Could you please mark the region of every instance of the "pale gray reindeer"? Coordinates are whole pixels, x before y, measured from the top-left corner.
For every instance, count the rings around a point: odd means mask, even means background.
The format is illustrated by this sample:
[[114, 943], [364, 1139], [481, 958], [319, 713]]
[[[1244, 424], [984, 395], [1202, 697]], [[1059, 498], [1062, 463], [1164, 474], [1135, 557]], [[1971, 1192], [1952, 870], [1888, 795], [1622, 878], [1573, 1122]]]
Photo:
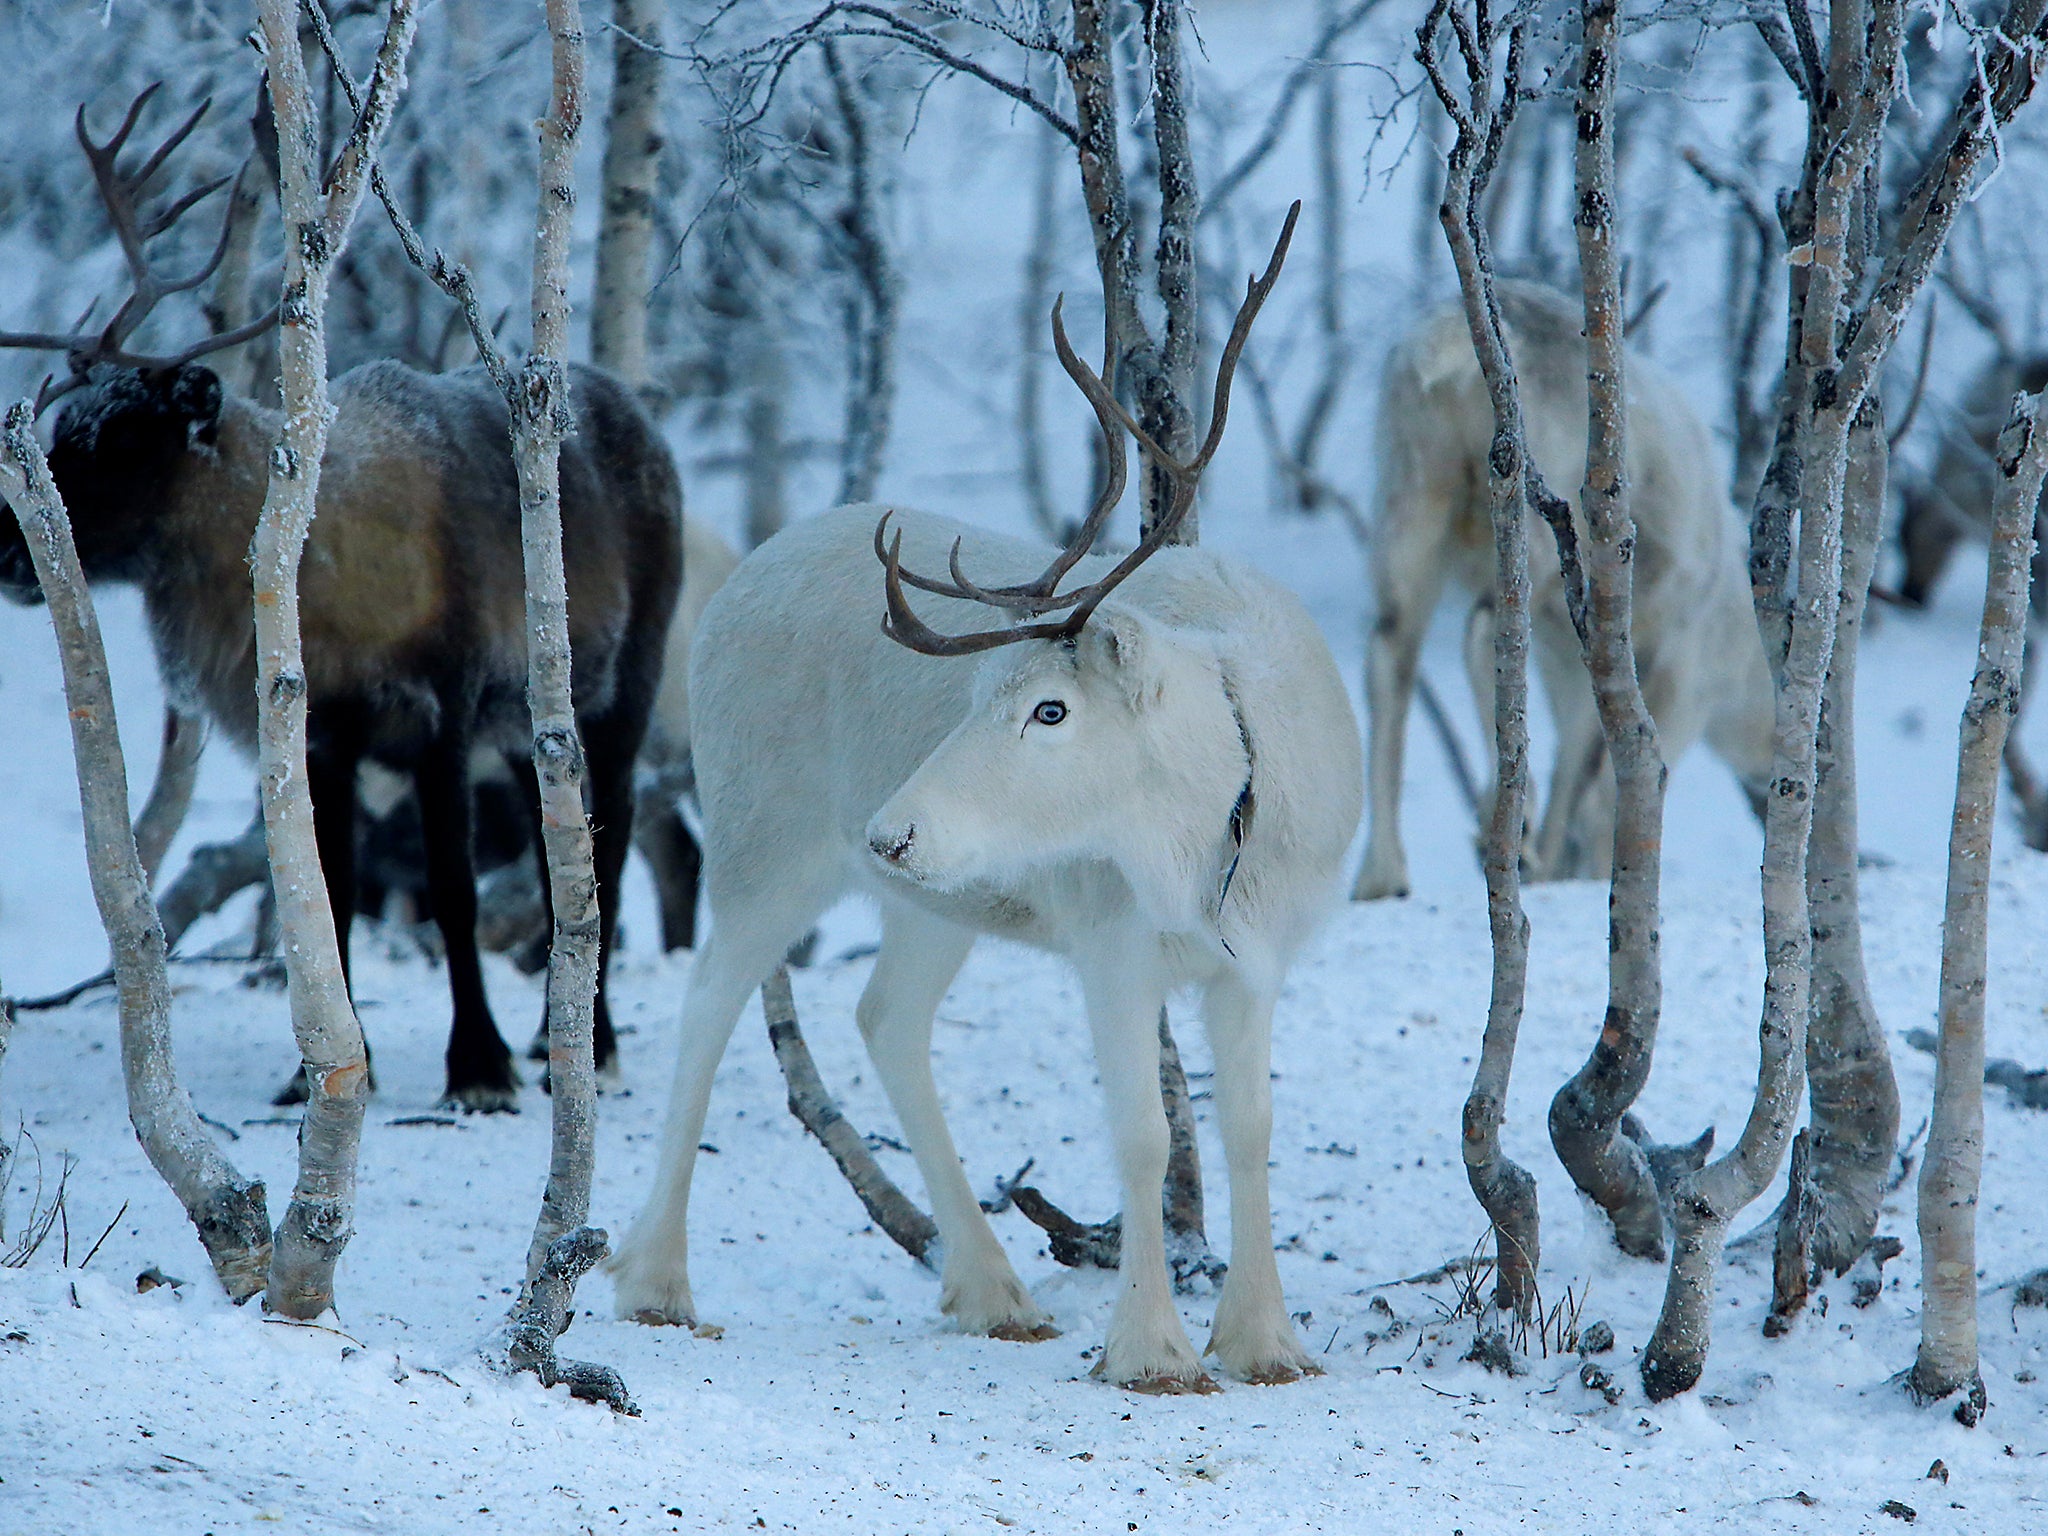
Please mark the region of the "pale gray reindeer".
[[[1066, 956], [1080, 975], [1123, 1188], [1121, 1286], [1098, 1374], [1116, 1384], [1164, 1392], [1214, 1389], [1182, 1329], [1168, 1283], [1161, 1205], [1169, 1135], [1159, 1096], [1158, 1011], [1173, 988], [1200, 988], [1216, 1068], [1215, 1097], [1229, 1167], [1232, 1254], [1208, 1349], [1231, 1376], [1284, 1382], [1314, 1371], [1286, 1313], [1272, 1248], [1268, 1185], [1271, 1014], [1291, 961], [1331, 907], [1361, 803], [1358, 727], [1327, 645], [1295, 596], [1244, 565], [1206, 550], [1167, 546], [1221, 437], [1234, 364], [1286, 250], [1285, 233], [1266, 272], [1252, 284], [1218, 368], [1211, 429], [1193, 460], [1179, 464], [1150, 442], [1053, 324], [1061, 359], [1098, 411], [1112, 472], [1076, 540], [1056, 553], [931, 514], [853, 506], [792, 526], [748, 557], [711, 603], [698, 634], [689, 685], [713, 930], [696, 963], [683, 1009], [681, 1058], [652, 1194], [613, 1264], [619, 1315], [662, 1324], [694, 1320], [685, 1235], [690, 1183], [714, 1072], [742, 1006], [786, 950], [843, 892], [866, 891], [883, 907], [882, 947], [857, 1011], [859, 1027], [930, 1192], [944, 1251], [941, 1309], [962, 1331], [1024, 1341], [1054, 1334], [990, 1228], [960, 1165], [928, 1061], [933, 1014], [979, 933], [1004, 935]], [[1123, 431], [1135, 435], [1177, 483], [1169, 514], [1121, 561], [1085, 556], [1125, 488]], [[910, 609], [905, 584], [931, 594], [934, 620], [969, 627], [992, 606], [1012, 619], [996, 630], [941, 634]]]
[[[1472, 599], [1464, 653], [1483, 730], [1492, 741], [1494, 560], [1486, 463], [1494, 432], [1491, 404], [1461, 307], [1449, 307], [1428, 318], [1390, 353], [1383, 373], [1377, 434], [1378, 474], [1372, 565], [1375, 611], [1368, 651], [1370, 831], [1354, 900], [1406, 895], [1410, 882], [1399, 822], [1406, 726], [1422, 641], [1448, 578]], [[1636, 661], [1667, 764], [1674, 764], [1701, 735], [1734, 772], [1756, 808], [1770, 773], [1773, 691], [1751, 607], [1740, 527], [1729, 505], [1722, 457], [1677, 384], [1639, 356], [1629, 357], [1628, 471], [1637, 533], [1634, 600]], [[1556, 731], [1556, 758], [1541, 822], [1526, 856], [1529, 879], [1605, 876], [1611, 862], [1613, 794], [1597, 712], [1566, 603], [1552, 535], [1531, 512], [1533, 651]], [[1529, 451], [1551, 488], [1574, 499], [1583, 474], [1586, 440], [1585, 352], [1578, 307], [1548, 288], [1503, 281], [1497, 291], [1519, 380]]]

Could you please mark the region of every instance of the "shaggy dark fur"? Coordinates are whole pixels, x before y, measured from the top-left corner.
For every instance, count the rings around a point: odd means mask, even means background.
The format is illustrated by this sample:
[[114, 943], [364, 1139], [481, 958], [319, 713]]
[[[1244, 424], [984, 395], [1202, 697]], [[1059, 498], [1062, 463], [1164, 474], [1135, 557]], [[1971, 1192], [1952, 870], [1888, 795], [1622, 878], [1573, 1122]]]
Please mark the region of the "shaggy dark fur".
[[[486, 1002], [476, 945], [468, 760], [473, 743], [504, 750], [539, 817], [530, 756], [519, 502], [503, 399], [480, 369], [432, 377], [386, 361], [354, 369], [332, 385], [335, 414], [301, 578], [302, 627], [309, 687], [309, 769], [320, 851], [335, 912], [353, 908], [357, 766], [366, 757], [413, 776], [425, 826], [430, 903], [446, 947], [454, 1013], [447, 1054], [449, 1100], [472, 1109], [513, 1108], [518, 1077]], [[211, 370], [189, 365], [167, 375], [108, 369], [59, 414], [50, 457], [88, 577], [140, 585], [167, 686], [247, 749], [255, 742], [255, 657], [248, 553], [280, 424], [274, 414], [225, 395]], [[595, 1049], [603, 1067], [616, 1049], [602, 984], [634, 809], [633, 768], [656, 687], [681, 569], [680, 491], [671, 457], [627, 390], [604, 372], [571, 369], [576, 430], [561, 451], [561, 487], [576, 709], [585, 747], [603, 931]], [[36, 585], [17, 525], [0, 527], [0, 589], [31, 601]]]

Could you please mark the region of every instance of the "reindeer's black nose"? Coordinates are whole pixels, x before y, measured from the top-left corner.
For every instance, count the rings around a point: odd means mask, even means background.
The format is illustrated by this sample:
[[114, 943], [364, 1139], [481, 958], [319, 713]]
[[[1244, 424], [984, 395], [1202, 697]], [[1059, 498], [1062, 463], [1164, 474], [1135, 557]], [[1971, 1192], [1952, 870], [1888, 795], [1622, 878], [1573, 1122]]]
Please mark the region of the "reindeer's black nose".
[[901, 833], [893, 836], [880, 831], [869, 838], [869, 846], [878, 857], [892, 864], [901, 864], [907, 857], [913, 845], [915, 833], [914, 826], [904, 828]]

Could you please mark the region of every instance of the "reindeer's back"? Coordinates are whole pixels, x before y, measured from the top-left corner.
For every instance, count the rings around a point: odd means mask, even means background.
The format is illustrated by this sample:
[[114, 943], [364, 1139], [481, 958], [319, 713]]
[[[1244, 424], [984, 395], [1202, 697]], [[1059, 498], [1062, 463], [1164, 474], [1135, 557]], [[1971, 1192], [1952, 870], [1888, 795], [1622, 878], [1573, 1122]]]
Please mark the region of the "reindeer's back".
[[[379, 361], [350, 371], [331, 386], [335, 412], [301, 576], [301, 621], [312, 701], [360, 700], [382, 745], [398, 751], [413, 743], [447, 707], [476, 707], [487, 730], [524, 731], [524, 583], [518, 487], [504, 402], [481, 369], [427, 376], [395, 363]], [[577, 431], [563, 443], [560, 490], [578, 711], [604, 711], [619, 693], [626, 668], [645, 667], [649, 698], [680, 573], [680, 498], [672, 462], [648, 421], [621, 385], [593, 369], [570, 370]], [[191, 560], [172, 571], [155, 604], [170, 611], [171, 647], [231, 735], [253, 741], [253, 641], [245, 589], [204, 590], [216, 574]], [[198, 544], [244, 549], [256, 508], [237, 506], [234, 529], [210, 529], [222, 517], [221, 467], [261, 453], [269, 423], [252, 412], [224, 424], [223, 452], [191, 477], [183, 498]]]
[[[707, 866], [715, 905], [720, 879], [756, 860], [835, 856], [861, 863], [867, 821], [967, 713], [978, 657], [927, 657], [884, 635], [883, 572], [872, 547], [881, 504], [841, 508], [792, 525], [747, 557], [711, 601], [696, 634], [690, 676], [694, 756], [708, 833]], [[1319, 913], [1357, 821], [1361, 793], [1358, 732], [1340, 675], [1319, 632], [1294, 595], [1260, 574], [1206, 550], [1166, 549], [1135, 572], [1116, 597], [1174, 625], [1212, 631], [1237, 684], [1243, 718], [1272, 789], [1257, 815], [1258, 849], [1249, 847], [1241, 877], [1259, 886], [1287, 927], [1299, 928]], [[932, 514], [896, 509], [889, 528], [902, 534], [905, 567], [942, 573], [954, 540], [963, 537], [962, 568], [985, 585], [1027, 580], [1043, 571], [1053, 551]], [[940, 631], [963, 632], [999, 626], [1005, 616], [982, 605], [912, 592], [918, 614]], [[1076, 566], [1068, 585], [1098, 578], [1113, 562], [1093, 555]]]
[[[1401, 499], [1434, 505], [1452, 520], [1453, 572], [1468, 591], [1490, 590], [1494, 571], [1486, 465], [1494, 429], [1491, 402], [1461, 307], [1437, 312], [1391, 352], [1383, 375], [1379, 435], [1382, 517], [1399, 516]], [[1683, 390], [1656, 366], [1632, 353], [1628, 360], [1629, 427], [1628, 458], [1632, 512], [1637, 524], [1637, 601], [1670, 611], [1674, 623], [1720, 588], [1719, 567], [1736, 558], [1721, 455]], [[1563, 296], [1529, 283], [1502, 282], [1498, 297], [1518, 378], [1528, 451], [1550, 488], [1576, 506], [1586, 453], [1585, 353], [1579, 308]], [[1539, 613], [1563, 625], [1562, 591], [1550, 532], [1531, 525], [1531, 571]]]

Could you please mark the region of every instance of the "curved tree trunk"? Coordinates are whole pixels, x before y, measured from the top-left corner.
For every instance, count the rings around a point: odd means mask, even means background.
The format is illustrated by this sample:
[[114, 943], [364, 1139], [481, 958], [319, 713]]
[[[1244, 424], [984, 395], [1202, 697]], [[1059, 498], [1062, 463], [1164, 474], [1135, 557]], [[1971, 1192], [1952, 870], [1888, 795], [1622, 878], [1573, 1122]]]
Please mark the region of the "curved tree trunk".
[[1587, 532], [1583, 578], [1576, 579], [1568, 508], [1545, 507], [1558, 541], [1574, 617], [1616, 783], [1609, 913], [1609, 991], [1603, 1026], [1587, 1061], [1553, 1098], [1549, 1115], [1551, 1141], [1575, 1184], [1612, 1218], [1617, 1244], [1632, 1257], [1661, 1258], [1664, 1252], [1663, 1214], [1645, 1150], [1621, 1132], [1622, 1121], [1647, 1081], [1661, 1009], [1660, 892], [1665, 765], [1638, 678], [1633, 637], [1634, 528], [1626, 476], [1626, 390], [1620, 262], [1615, 242], [1614, 107], [1619, 44], [1617, 0], [1585, 0], [1575, 161], [1578, 252], [1583, 286], [1587, 356], [1588, 444], [1580, 506]]
[[[228, 1297], [239, 1304], [263, 1289], [272, 1251], [263, 1184], [243, 1178], [222, 1154], [175, 1078], [170, 1023], [171, 998], [163, 934], [128, 818], [128, 786], [104, 647], [64, 508], [35, 436], [33, 412], [25, 401], [9, 408], [0, 467], [0, 495], [16, 510], [56, 632], [65, 687], [93, 894], [109, 940], [120, 994], [121, 1054], [131, 1122], [150, 1161], [184, 1206]], [[0, 1020], [0, 1054], [4, 1051], [11, 1014]], [[0, 1191], [4, 1191], [5, 1162], [0, 1160]]]
[[1958, 778], [1950, 841], [1940, 985], [1939, 1030], [1933, 1115], [1918, 1186], [1923, 1299], [1921, 1339], [1908, 1384], [1923, 1401], [1967, 1392], [1957, 1417], [1972, 1424], [1986, 1404], [1979, 1370], [1975, 1228], [1983, 1149], [1984, 1012], [1987, 981], [1987, 907], [2001, 752], [2017, 707], [2030, 574], [2033, 514], [2048, 467], [2048, 425], [2039, 422], [2041, 395], [2019, 398], [2000, 440], [1991, 551], [1976, 670], [1961, 721]]
[[312, 519], [331, 409], [327, 389], [325, 307], [331, 267], [345, 243], [400, 88], [415, 26], [414, 0], [393, 0], [365, 106], [322, 191], [317, 119], [298, 34], [298, 7], [287, 0], [258, 0], [263, 47], [279, 134], [281, 194], [287, 231], [280, 340], [285, 429], [271, 456], [269, 484], [253, 543], [260, 778], [271, 867], [297, 1037], [308, 1085], [297, 1183], [275, 1240], [265, 1306], [295, 1318], [313, 1319], [332, 1306], [334, 1267], [352, 1232], [356, 1163], [369, 1076], [363, 1038], [343, 977], [335, 926], [318, 855], [306, 766], [307, 692], [299, 616], [299, 564]]

